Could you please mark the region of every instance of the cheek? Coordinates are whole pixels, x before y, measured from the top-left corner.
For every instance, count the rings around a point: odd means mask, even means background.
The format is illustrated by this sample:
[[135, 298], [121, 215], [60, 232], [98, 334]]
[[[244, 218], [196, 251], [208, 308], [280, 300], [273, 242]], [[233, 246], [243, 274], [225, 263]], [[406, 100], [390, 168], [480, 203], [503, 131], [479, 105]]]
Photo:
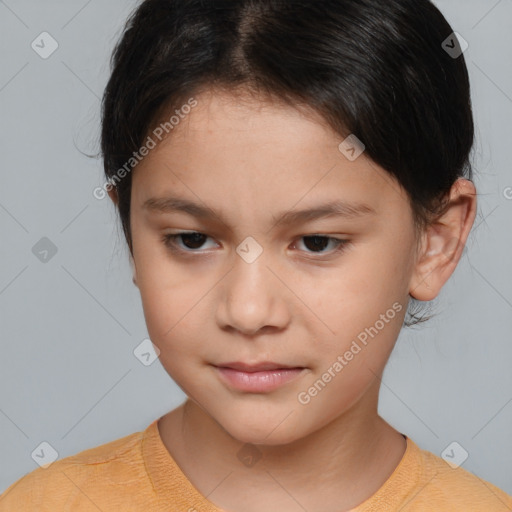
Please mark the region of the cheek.
[[314, 318], [315, 322], [325, 335], [343, 339], [355, 335], [371, 321], [373, 323], [380, 313], [385, 311], [392, 303], [388, 304], [390, 299], [388, 283], [383, 280], [383, 274], [375, 270], [375, 264], [372, 257], [361, 253], [355, 253], [344, 260], [337, 268], [327, 269], [321, 274], [310, 276], [301, 282], [294, 281], [295, 290], [300, 290], [297, 294], [305, 306], [304, 311], [308, 318]]
[[156, 340], [164, 340], [172, 334], [180, 324], [180, 320], [188, 315], [205, 291], [201, 289], [201, 283], [191, 275], [183, 270], [183, 266], [179, 266], [174, 263], [163, 243], [158, 239], [158, 235], [134, 226], [133, 233], [133, 247], [137, 286], [139, 290], [149, 333], [156, 338], [152, 341], [156, 344]]
[[334, 364], [340, 355], [343, 359], [344, 370], [350, 367], [350, 371], [339, 372], [346, 376], [337, 381], [350, 377], [357, 381], [362, 373], [368, 374], [370, 369], [376, 373], [380, 371], [389, 356], [401, 329], [407, 305], [401, 277], [398, 273], [402, 271], [390, 252], [381, 251], [360, 253], [344, 266], [332, 273], [329, 280], [317, 280], [309, 295], [309, 302], [305, 301], [308, 306], [315, 314], [315, 320], [312, 326], [315, 341], [314, 348], [318, 356], [318, 371], [325, 371]]
[[[207, 302], [200, 299], [206, 294], [204, 289], [188, 285], [186, 286], [169, 283], [165, 284], [161, 283], [141, 289], [141, 296], [148, 332], [153, 342], [163, 351], [177, 346], [186, 347], [190, 351], [194, 350], [193, 340], [204, 338], [206, 325], [204, 321], [206, 313], [204, 309]], [[186, 339], [186, 344], [182, 343]]]

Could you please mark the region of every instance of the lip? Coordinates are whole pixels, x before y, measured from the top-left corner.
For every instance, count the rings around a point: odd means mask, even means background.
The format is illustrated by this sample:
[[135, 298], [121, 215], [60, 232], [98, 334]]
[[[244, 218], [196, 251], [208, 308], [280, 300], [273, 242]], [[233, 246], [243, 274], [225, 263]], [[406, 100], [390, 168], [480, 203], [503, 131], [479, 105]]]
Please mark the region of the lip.
[[238, 362], [236, 363], [226, 363], [222, 365], [214, 366], [221, 380], [231, 387], [241, 391], [253, 393], [262, 393], [269, 392], [281, 387], [297, 378], [308, 369], [304, 367], [293, 367], [277, 363], [267, 362], [250, 365]]
[[267, 361], [254, 364], [248, 364], [241, 362], [229, 362], [216, 365], [214, 366], [221, 368], [229, 368], [243, 372], [250, 373], [271, 370], [289, 369], [296, 368], [304, 368], [302, 367], [294, 366], [278, 363]]

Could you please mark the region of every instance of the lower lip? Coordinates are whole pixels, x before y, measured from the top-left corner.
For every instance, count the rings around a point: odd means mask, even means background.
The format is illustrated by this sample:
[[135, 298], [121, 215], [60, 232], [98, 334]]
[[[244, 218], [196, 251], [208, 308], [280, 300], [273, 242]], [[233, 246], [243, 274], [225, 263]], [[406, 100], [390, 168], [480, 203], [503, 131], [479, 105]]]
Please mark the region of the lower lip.
[[241, 391], [252, 392], [256, 393], [267, 392], [274, 390], [282, 386], [296, 378], [306, 370], [305, 368], [289, 368], [252, 372], [246, 372], [224, 367], [215, 367], [223, 379], [233, 387]]

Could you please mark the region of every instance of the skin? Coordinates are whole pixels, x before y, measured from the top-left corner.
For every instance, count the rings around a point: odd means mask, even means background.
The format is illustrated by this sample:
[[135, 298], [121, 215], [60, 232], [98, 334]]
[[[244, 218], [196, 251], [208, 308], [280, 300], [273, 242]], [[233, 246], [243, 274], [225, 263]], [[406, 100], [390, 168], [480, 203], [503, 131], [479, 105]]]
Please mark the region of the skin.
[[[399, 463], [407, 446], [404, 437], [377, 414], [380, 378], [401, 329], [410, 295], [425, 302], [434, 299], [455, 269], [476, 214], [476, 192], [472, 182], [460, 178], [452, 188], [449, 210], [418, 237], [414, 229], [411, 208], [406, 194], [392, 177], [363, 154], [351, 162], [337, 148], [344, 138], [330, 130], [318, 116], [267, 100], [209, 91], [197, 96], [198, 106], [133, 170], [131, 206], [134, 282], [139, 288], [149, 335], [159, 350], [162, 366], [189, 397], [184, 404], [161, 418], [158, 424], [163, 443], [194, 486], [215, 505], [230, 512], [275, 511], [349, 511], [377, 492]], [[307, 368], [298, 378], [269, 393], [238, 392], [220, 379], [213, 363], [270, 361]], [[302, 209], [339, 199], [370, 204], [377, 214], [355, 218], [333, 217], [287, 226], [275, 226], [272, 216], [284, 211]], [[396, 302], [402, 307], [307, 405], [298, 401], [298, 394], [308, 390], [367, 327], [373, 326]], [[147, 199], [171, 194], [214, 209], [221, 216], [203, 220], [182, 212], [159, 213], [142, 208]], [[163, 235], [186, 230], [207, 235], [194, 246], [188, 238], [174, 241], [185, 253], [172, 252], [162, 241]], [[235, 250], [250, 235], [264, 250], [256, 260], [248, 264]], [[303, 237], [318, 234], [350, 241], [337, 253], [332, 242], [317, 246]], [[251, 468], [243, 464], [236, 454], [247, 443], [262, 457]], [[114, 189], [109, 196], [118, 203]]]

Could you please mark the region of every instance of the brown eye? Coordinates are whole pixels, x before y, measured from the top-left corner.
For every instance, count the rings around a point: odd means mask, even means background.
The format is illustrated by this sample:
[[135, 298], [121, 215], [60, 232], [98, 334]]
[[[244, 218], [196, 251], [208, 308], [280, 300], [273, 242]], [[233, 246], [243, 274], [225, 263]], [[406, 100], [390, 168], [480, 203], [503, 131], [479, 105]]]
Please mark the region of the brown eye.
[[308, 236], [304, 237], [305, 243], [304, 245], [310, 250], [315, 251], [322, 251], [328, 245], [329, 241], [328, 237], [316, 236]]
[[[331, 237], [319, 235], [309, 235], [307, 236], [303, 236], [301, 240], [304, 240], [304, 246], [307, 248], [306, 252], [310, 252], [319, 254], [330, 253], [343, 249], [348, 242], [349, 241]], [[334, 245], [333, 249], [329, 251], [325, 251], [324, 249], [329, 246], [329, 243], [333, 243]]]
[[[187, 252], [196, 252], [195, 249], [200, 249], [209, 237], [201, 233], [195, 232], [181, 232], [183, 233], [171, 234], [167, 234], [163, 236], [163, 241], [166, 246], [172, 250]], [[182, 242], [182, 246], [179, 245], [178, 241]]]

